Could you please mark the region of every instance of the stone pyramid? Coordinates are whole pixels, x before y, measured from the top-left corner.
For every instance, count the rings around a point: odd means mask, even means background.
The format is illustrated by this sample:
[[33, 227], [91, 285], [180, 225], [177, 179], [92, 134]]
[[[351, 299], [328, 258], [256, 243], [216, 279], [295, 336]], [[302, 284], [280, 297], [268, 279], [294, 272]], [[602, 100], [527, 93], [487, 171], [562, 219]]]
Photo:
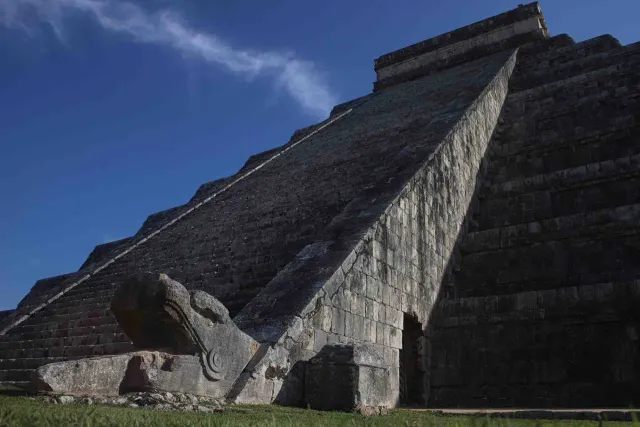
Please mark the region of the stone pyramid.
[[135, 236], [96, 247], [77, 272], [38, 281], [14, 311], [0, 313], [0, 381], [24, 386], [36, 368], [54, 362], [129, 352], [136, 349], [109, 309], [114, 293], [130, 276], [140, 272], [164, 273], [191, 290], [203, 290], [225, 305], [237, 327], [261, 345], [226, 397], [237, 402], [299, 404], [309, 394], [304, 365], [333, 344], [369, 345], [390, 377], [384, 404], [412, 403], [437, 407], [554, 407], [623, 406], [640, 402], [640, 315], [634, 305], [640, 301], [640, 44], [625, 46], [609, 35], [577, 43], [567, 35], [550, 36], [538, 3], [533, 3], [382, 56], [375, 61], [377, 76], [373, 93], [335, 107], [327, 121], [296, 131], [286, 145], [251, 157], [236, 175], [202, 185], [187, 204], [149, 216]]

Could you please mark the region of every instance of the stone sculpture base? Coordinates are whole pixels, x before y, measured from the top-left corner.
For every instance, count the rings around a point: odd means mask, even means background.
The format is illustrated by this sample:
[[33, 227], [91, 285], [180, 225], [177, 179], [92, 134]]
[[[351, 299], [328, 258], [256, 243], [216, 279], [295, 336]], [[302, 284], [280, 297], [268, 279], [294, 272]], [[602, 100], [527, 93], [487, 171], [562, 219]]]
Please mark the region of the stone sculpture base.
[[384, 414], [391, 405], [390, 371], [384, 364], [383, 358], [368, 345], [334, 345], [326, 346], [308, 362], [305, 378], [305, 399], [310, 408], [323, 410], [359, 411], [366, 415], [379, 414]]
[[212, 382], [204, 376], [199, 356], [192, 355], [178, 355], [157, 351], [138, 351], [118, 355], [98, 357], [53, 363], [42, 366], [35, 371], [32, 383], [33, 391], [44, 392], [61, 393], [78, 396], [116, 396], [131, 392], [172, 392], [219, 398], [223, 397], [230, 385], [225, 381]]

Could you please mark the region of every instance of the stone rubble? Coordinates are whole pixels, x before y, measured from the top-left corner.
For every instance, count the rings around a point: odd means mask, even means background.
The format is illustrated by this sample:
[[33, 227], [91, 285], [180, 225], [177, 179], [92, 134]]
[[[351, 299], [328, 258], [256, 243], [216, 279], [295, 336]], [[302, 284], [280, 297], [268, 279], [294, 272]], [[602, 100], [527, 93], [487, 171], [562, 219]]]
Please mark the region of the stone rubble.
[[224, 404], [223, 400], [186, 394], [165, 392], [161, 393], [142, 392], [140, 393], [131, 393], [116, 397], [105, 397], [85, 396], [79, 397], [67, 395], [50, 395], [44, 396], [44, 401], [48, 403], [57, 404], [81, 404], [88, 405], [99, 404], [135, 408], [170, 411], [211, 413], [224, 411]]

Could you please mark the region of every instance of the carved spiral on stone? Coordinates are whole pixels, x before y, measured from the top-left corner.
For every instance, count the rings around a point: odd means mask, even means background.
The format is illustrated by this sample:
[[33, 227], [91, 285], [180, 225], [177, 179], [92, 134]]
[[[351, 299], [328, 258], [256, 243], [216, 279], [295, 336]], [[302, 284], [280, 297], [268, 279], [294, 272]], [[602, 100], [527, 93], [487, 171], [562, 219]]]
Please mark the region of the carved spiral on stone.
[[205, 374], [210, 380], [215, 381], [223, 379], [226, 373], [227, 367], [227, 357], [223, 354], [211, 350], [206, 353], [201, 353], [204, 371]]

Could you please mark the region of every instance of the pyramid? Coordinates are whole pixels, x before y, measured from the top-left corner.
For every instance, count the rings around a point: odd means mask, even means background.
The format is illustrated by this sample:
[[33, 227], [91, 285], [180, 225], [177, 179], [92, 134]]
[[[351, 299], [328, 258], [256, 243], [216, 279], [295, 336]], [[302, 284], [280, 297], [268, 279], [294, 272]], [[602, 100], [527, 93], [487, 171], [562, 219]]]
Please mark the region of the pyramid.
[[532, 3], [382, 56], [374, 62], [377, 77], [372, 94], [335, 106], [327, 121], [296, 131], [285, 145], [250, 157], [236, 175], [202, 185], [187, 204], [149, 216], [135, 236], [95, 247], [79, 271], [38, 281], [14, 310], [0, 313], [0, 381], [25, 386], [36, 368], [55, 362], [130, 352], [136, 349], [109, 309], [114, 293], [130, 276], [141, 272], [164, 273], [190, 290], [203, 290], [224, 304], [237, 327], [262, 346], [236, 380], [228, 399], [243, 403], [303, 404], [305, 397], [305, 364], [320, 357], [331, 345], [369, 345], [388, 374], [390, 387], [384, 399], [390, 406], [402, 403], [442, 407], [626, 407], [640, 401], [640, 316], [634, 308], [640, 297], [640, 105], [640, 43], [624, 46], [608, 35], [577, 43], [567, 35], [550, 36], [539, 4]]

